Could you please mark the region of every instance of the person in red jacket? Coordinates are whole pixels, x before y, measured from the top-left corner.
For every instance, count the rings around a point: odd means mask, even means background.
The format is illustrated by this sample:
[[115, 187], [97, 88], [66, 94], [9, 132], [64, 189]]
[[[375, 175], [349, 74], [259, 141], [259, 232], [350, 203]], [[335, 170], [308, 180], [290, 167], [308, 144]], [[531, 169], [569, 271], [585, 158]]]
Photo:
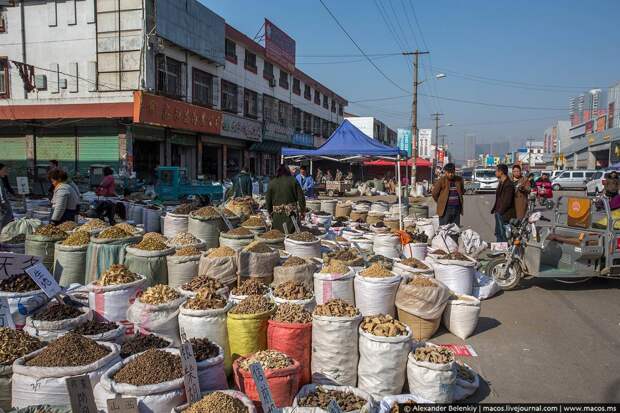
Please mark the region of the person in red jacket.
[[547, 173], [543, 173], [540, 179], [536, 181], [537, 196], [540, 198], [545, 198], [549, 199], [553, 198], [553, 193], [552, 184]]
[[116, 196], [115, 187], [115, 180], [113, 176], [113, 170], [109, 167], [105, 167], [103, 170], [103, 177], [100, 184], [96, 190], [96, 194], [100, 196], [111, 197]]

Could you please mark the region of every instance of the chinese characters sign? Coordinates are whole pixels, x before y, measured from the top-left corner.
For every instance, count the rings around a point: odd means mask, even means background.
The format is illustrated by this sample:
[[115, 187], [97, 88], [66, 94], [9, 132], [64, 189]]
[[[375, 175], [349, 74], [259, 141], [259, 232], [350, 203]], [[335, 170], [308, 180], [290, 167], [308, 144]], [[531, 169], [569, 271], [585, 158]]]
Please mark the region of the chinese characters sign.
[[262, 140], [262, 126], [260, 122], [253, 120], [243, 118], [238, 116], [227, 114], [223, 114], [221, 135], [223, 136], [259, 142]]
[[191, 343], [192, 342], [184, 340], [180, 348], [181, 360], [184, 378], [184, 382], [188, 403], [194, 403], [200, 400], [201, 396], [198, 378], [197, 367]]
[[295, 71], [296, 41], [289, 36], [270, 21], [265, 18], [265, 47], [266, 57], [276, 63], [283, 68], [291, 72]]
[[0, 252], [0, 280], [10, 278], [11, 276], [24, 274], [27, 268], [31, 267], [40, 262], [40, 258], [34, 256], [4, 252]]

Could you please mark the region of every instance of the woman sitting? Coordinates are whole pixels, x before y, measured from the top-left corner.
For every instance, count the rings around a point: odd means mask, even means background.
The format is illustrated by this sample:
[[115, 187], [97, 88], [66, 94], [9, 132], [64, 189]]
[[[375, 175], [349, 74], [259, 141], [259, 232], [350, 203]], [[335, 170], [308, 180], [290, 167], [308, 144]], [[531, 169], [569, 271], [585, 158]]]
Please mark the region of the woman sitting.
[[68, 177], [66, 172], [60, 169], [53, 169], [48, 174], [48, 178], [51, 182], [53, 187], [52, 208], [51, 222], [56, 225], [66, 221], [75, 221], [80, 201], [80, 195], [79, 191], [75, 185], [68, 182]]

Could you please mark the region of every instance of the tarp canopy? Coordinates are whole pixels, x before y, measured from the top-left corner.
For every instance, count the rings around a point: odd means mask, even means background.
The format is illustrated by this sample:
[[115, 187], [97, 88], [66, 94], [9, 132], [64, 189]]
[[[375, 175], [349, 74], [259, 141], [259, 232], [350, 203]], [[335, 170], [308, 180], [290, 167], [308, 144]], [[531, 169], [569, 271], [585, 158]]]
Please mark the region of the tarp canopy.
[[371, 138], [366, 135], [347, 120], [344, 120], [325, 143], [318, 148], [313, 150], [309, 149], [282, 148], [282, 157], [300, 156], [315, 157], [350, 157], [354, 156], [363, 157], [395, 157], [402, 153], [398, 148], [387, 146]]
[[[369, 161], [365, 161], [364, 164], [366, 166], [395, 166], [395, 162], [390, 160], [378, 159], [380, 160]], [[431, 161], [422, 158], [417, 158], [416, 166], [421, 167], [431, 167]], [[413, 162], [411, 158], [406, 161], [401, 161], [400, 164], [401, 167], [406, 166], [411, 167]]]

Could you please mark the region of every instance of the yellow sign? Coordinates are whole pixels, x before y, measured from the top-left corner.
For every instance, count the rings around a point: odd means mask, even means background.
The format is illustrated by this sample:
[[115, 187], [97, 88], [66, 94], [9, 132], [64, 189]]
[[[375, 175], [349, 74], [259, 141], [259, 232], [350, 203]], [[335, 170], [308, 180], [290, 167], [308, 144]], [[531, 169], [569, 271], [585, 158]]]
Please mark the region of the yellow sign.
[[589, 227], [591, 201], [587, 198], [572, 198], [568, 198], [567, 208], [568, 220], [568, 226], [585, 228]]
[[595, 142], [595, 138], [594, 135], [590, 134], [592, 135], [588, 135], [588, 142], [590, 145], [594, 143]]
[[609, 135], [607, 135], [603, 137], [603, 141], [609, 141], [611, 138], [611, 136]]

